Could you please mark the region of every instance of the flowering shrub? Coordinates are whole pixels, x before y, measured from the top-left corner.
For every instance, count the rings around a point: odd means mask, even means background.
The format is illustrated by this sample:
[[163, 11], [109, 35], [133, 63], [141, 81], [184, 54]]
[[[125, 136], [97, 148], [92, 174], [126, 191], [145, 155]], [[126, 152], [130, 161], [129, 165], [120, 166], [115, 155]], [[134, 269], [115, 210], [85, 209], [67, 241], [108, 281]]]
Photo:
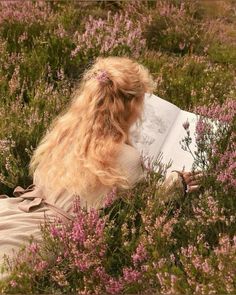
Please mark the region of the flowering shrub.
[[219, 202], [215, 201], [216, 194], [210, 195], [207, 190], [197, 198], [190, 197], [184, 200], [180, 194], [177, 199], [167, 201], [159, 182], [165, 171], [160, 169], [159, 174], [149, 170], [145, 180], [139, 183], [131, 190], [119, 193], [115, 190], [111, 191], [112, 196], [107, 196], [114, 201], [99, 211], [93, 210], [87, 211], [81, 208], [77, 199], [74, 208], [74, 220], [66, 224], [59, 220], [52, 222], [46, 222], [42, 229], [42, 235], [43, 239], [41, 243], [32, 242], [11, 259], [6, 259], [5, 269], [9, 274], [6, 280], [0, 283], [0, 290], [5, 293], [67, 293], [90, 294], [136, 294], [140, 291], [144, 294], [149, 294], [154, 291], [163, 294], [209, 294], [209, 292], [233, 294], [236, 289], [234, 281], [236, 259], [236, 236], [232, 235], [229, 230], [235, 223], [235, 218], [231, 216], [227, 217], [224, 210]]
[[111, 55], [122, 55], [127, 54], [138, 58], [140, 54], [144, 51], [146, 42], [143, 36], [143, 29], [142, 31], [143, 24], [149, 22], [149, 17], [141, 16], [143, 17], [135, 20], [130, 18], [129, 12], [121, 13], [116, 12], [113, 16], [111, 11], [108, 11], [106, 19], [95, 19], [90, 15], [85, 25], [85, 31], [81, 36], [81, 33], [75, 32], [74, 38], [76, 47], [71, 53], [72, 58], [79, 53], [86, 56]]
[[[196, 125], [196, 139], [197, 151], [194, 153], [195, 161], [194, 165], [206, 172], [207, 176], [207, 181], [206, 186], [210, 187], [214, 186], [218, 187], [217, 183], [221, 183], [224, 192], [226, 188], [230, 191], [235, 191], [236, 187], [236, 175], [235, 171], [236, 165], [236, 155], [235, 151], [236, 147], [236, 135], [235, 131], [236, 117], [236, 104], [235, 99], [228, 99], [221, 105], [214, 103], [207, 107], [205, 106], [201, 106], [195, 107], [195, 111], [198, 115], [199, 119]], [[184, 140], [187, 147], [189, 146], [190, 138], [190, 132]], [[209, 177], [212, 177], [213, 184], [209, 181]], [[188, 130], [189, 126], [182, 126], [187, 130]]]
[[181, 2], [169, 1], [156, 1], [156, 6], [152, 14], [152, 21], [146, 30], [147, 46], [151, 49], [184, 54], [191, 52], [192, 53], [202, 52], [204, 48], [204, 43], [202, 39], [203, 33], [202, 23], [195, 17], [198, 13], [198, 5], [197, 1], [185, 1]]
[[30, 1], [26, 1], [22, 6], [22, 2], [18, 0], [14, 1], [9, 0], [5, 0], [0, 2], [0, 21], [1, 25], [4, 21], [7, 22], [24, 22], [22, 23], [43, 22], [47, 20], [47, 19], [50, 14], [50, 8], [46, 1], [35, 1], [35, 3]]
[[[219, 236], [219, 245], [212, 250], [209, 255], [205, 254], [203, 251], [207, 252], [208, 247], [207, 243], [200, 253], [195, 245], [188, 245], [188, 247], [181, 249], [180, 254], [180, 260], [187, 274], [188, 282], [191, 287], [192, 294], [235, 294], [235, 281], [234, 279], [236, 274], [235, 270], [236, 242], [236, 236], [232, 239], [226, 234]], [[224, 273], [224, 276], [221, 274]]]
[[0, 111], [1, 115], [0, 120], [1, 129], [0, 152], [0, 188], [2, 193], [10, 193], [13, 188], [18, 184], [23, 186], [27, 186], [31, 184], [32, 180], [28, 175], [28, 164], [32, 155], [33, 149], [37, 145], [41, 138], [42, 134], [49, 125], [56, 114], [58, 114], [68, 101], [69, 92], [68, 85], [65, 81], [61, 81], [58, 90], [54, 90], [52, 85], [43, 83], [41, 80], [34, 87], [34, 93], [30, 93], [30, 100], [27, 105], [24, 102], [24, 97], [23, 93], [18, 95], [16, 99], [10, 103], [0, 105]]

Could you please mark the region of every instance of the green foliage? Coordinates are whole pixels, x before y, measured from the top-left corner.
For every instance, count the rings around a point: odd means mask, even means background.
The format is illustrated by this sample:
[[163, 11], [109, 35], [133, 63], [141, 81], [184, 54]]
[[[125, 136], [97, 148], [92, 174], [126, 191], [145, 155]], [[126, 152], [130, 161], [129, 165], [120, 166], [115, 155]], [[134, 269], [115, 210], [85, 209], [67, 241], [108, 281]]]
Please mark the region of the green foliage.
[[156, 94], [160, 97], [162, 97], [182, 108], [188, 110], [192, 110], [193, 106], [206, 104], [207, 105], [215, 101], [222, 103], [228, 96], [233, 96], [236, 92], [236, 84], [234, 79], [235, 75], [234, 70], [219, 64], [215, 64], [209, 61], [206, 57], [194, 55], [189, 56], [185, 56], [181, 58], [160, 53], [152, 53], [146, 55], [142, 62], [151, 69], [150, 70], [156, 78], [157, 86]]
[[156, 8], [153, 12], [153, 16], [151, 24], [146, 29], [147, 45], [148, 49], [183, 55], [189, 53], [195, 53], [202, 52], [204, 47], [204, 42], [202, 42], [203, 32], [202, 24], [197, 17], [198, 9], [197, 1], [186, 1], [182, 2], [178, 1], [160, 1], [156, 3]]
[[236, 45], [219, 44], [215, 43], [216, 44], [212, 44], [208, 50], [208, 54], [211, 61], [230, 66], [232, 65], [234, 68], [236, 65]]
[[70, 85], [61, 82], [57, 84], [58, 90], [54, 90], [52, 86], [43, 82], [38, 81], [38, 85], [34, 85], [34, 91], [30, 92], [28, 103], [25, 102], [24, 95], [18, 96], [16, 100], [7, 104], [0, 105], [1, 119], [0, 117], [1, 135], [1, 139], [0, 143], [1, 147], [0, 158], [0, 170], [1, 182], [0, 187], [2, 193], [9, 193], [17, 185], [28, 186], [32, 181], [31, 177], [29, 177], [28, 164], [34, 149], [38, 144], [43, 134], [57, 114], [68, 104], [69, 91], [67, 87]]

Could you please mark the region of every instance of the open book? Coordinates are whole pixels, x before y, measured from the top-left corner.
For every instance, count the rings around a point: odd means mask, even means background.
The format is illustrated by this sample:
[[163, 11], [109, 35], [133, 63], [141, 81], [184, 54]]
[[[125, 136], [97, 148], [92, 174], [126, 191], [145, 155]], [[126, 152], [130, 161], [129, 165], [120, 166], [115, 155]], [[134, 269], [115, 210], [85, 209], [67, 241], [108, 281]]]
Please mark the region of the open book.
[[167, 175], [173, 170], [180, 170], [191, 171], [193, 162], [194, 161], [193, 157], [189, 152], [182, 149], [180, 142], [187, 134], [183, 126], [184, 122], [188, 121], [189, 125], [190, 135], [192, 139], [192, 143], [189, 145], [192, 152], [196, 151], [195, 138], [194, 134], [196, 125], [198, 119], [196, 114], [182, 110], [173, 104], [154, 95], [146, 93], [144, 101], [144, 111], [142, 117], [142, 121], [133, 125], [130, 130], [130, 139], [134, 147], [142, 154], [150, 157], [154, 160], [158, 158], [162, 153], [162, 163], [167, 164], [171, 161], [172, 163], [171, 167], [167, 169]]

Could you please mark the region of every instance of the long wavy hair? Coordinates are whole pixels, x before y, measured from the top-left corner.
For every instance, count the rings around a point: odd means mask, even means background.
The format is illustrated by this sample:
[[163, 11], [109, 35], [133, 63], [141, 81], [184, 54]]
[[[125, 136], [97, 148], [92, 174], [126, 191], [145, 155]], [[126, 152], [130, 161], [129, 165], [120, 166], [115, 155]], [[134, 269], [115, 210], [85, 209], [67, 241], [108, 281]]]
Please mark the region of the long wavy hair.
[[[54, 191], [65, 189], [74, 194], [82, 191], [85, 195], [90, 193], [100, 184], [111, 187], [115, 186], [126, 189], [129, 187], [127, 180], [114, 165], [117, 156], [124, 142], [130, 144], [129, 137], [129, 128], [136, 120], [141, 118], [145, 93], [152, 93], [156, 85], [148, 69], [129, 57], [111, 57], [99, 57], [86, 69], [80, 82], [73, 95], [72, 101], [68, 108], [63, 114], [56, 118], [46, 134], [42, 139], [35, 151], [30, 163], [30, 170], [33, 175], [34, 183], [45, 190], [47, 196]], [[98, 79], [101, 71], [105, 71], [107, 79]]]

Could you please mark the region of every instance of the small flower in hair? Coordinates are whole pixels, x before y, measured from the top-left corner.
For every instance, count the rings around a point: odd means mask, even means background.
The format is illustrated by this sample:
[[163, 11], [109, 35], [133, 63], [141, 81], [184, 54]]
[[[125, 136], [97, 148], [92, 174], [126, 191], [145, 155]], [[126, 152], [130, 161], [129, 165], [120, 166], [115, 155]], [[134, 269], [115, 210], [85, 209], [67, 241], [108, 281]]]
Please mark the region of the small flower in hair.
[[105, 70], [101, 70], [96, 76], [96, 78], [99, 82], [104, 83], [108, 82], [109, 81], [109, 77], [107, 71]]

